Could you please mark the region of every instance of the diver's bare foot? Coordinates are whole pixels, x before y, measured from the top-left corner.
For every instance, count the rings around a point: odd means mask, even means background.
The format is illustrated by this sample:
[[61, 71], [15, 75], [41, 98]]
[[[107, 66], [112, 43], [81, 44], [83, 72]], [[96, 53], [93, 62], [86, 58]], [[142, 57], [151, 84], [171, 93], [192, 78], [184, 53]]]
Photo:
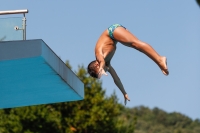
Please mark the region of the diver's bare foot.
[[162, 73], [163, 71], [163, 74], [167, 76], [169, 73], [167, 66], [167, 58], [163, 56], [163, 58], [162, 56], [159, 64], [159, 68], [160, 66]]

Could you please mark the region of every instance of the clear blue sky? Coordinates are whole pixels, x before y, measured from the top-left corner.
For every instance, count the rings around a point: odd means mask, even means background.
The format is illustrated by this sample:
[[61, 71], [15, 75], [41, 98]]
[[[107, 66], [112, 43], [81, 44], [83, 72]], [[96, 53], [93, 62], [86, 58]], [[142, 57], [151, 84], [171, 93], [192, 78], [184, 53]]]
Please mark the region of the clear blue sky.
[[[17, 0], [19, 1], [1, 1], [1, 10], [7, 10], [28, 9], [29, 13], [26, 15], [27, 19], [27, 39], [43, 39], [63, 61], [69, 60], [74, 70], [77, 70], [79, 64], [86, 67], [89, 62], [95, 59], [94, 54], [94, 48], [97, 40], [100, 35], [106, 28], [112, 24], [119, 23], [123, 25], [140, 39], [152, 45], [159, 54], [167, 56], [168, 60], [168, 65], [170, 73], [169, 76], [164, 76], [156, 64], [145, 55], [133, 49], [117, 44], [117, 51], [111, 63], [116, 70], [123, 83], [126, 90], [131, 100], [126, 106], [133, 107], [143, 105], [152, 108], [157, 107], [168, 112], [179, 112], [193, 119], [200, 118], [200, 30], [200, 10], [195, 0], [185, 1], [180, 0], [172, 1], [147, 1], [141, 0], [133, 1], [129, 0], [123, 1], [106, 0], [100, 1], [93, 1], [89, 0], [81, 1], [76, 0], [66, 1], [62, 0], [56, 1], [42, 0], [44, 1]], [[102, 78], [103, 88], [106, 89], [106, 94], [109, 95], [115, 90], [120, 102], [123, 102], [123, 96], [114, 84], [110, 75]], [[21, 16], [23, 15], [12, 15], [10, 16], [0, 16], [1, 17]]]

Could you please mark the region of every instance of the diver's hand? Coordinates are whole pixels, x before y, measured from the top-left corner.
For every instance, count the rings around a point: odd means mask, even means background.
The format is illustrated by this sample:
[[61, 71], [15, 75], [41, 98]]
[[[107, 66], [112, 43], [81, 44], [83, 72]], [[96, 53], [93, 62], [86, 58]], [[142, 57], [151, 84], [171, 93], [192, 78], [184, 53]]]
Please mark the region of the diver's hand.
[[99, 71], [98, 78], [100, 79], [102, 75], [106, 75], [107, 77], [107, 75], [104, 69], [102, 67]]
[[125, 94], [124, 97], [125, 100], [124, 103], [126, 106], [127, 100], [130, 101], [130, 100], [127, 94]]

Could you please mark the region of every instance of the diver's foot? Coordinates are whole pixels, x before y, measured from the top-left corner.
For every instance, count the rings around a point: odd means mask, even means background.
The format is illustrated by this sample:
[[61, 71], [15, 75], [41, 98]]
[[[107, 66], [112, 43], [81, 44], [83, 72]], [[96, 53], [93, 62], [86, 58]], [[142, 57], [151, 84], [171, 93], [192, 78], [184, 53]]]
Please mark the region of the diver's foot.
[[163, 74], [167, 76], [169, 73], [167, 66], [167, 58], [163, 56], [163, 58], [162, 56], [159, 64], [159, 65], [161, 69], [161, 70], [163, 73]]

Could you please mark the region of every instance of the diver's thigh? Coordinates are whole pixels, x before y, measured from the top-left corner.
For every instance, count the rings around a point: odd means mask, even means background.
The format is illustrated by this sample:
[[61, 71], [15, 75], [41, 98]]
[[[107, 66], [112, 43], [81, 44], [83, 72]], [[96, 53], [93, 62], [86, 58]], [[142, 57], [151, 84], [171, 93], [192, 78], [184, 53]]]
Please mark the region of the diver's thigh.
[[138, 40], [137, 37], [136, 37], [130, 32], [124, 28], [123, 27], [119, 27], [115, 29], [113, 33], [114, 38], [119, 42], [127, 44], [132, 43], [133, 43], [133, 42]]

